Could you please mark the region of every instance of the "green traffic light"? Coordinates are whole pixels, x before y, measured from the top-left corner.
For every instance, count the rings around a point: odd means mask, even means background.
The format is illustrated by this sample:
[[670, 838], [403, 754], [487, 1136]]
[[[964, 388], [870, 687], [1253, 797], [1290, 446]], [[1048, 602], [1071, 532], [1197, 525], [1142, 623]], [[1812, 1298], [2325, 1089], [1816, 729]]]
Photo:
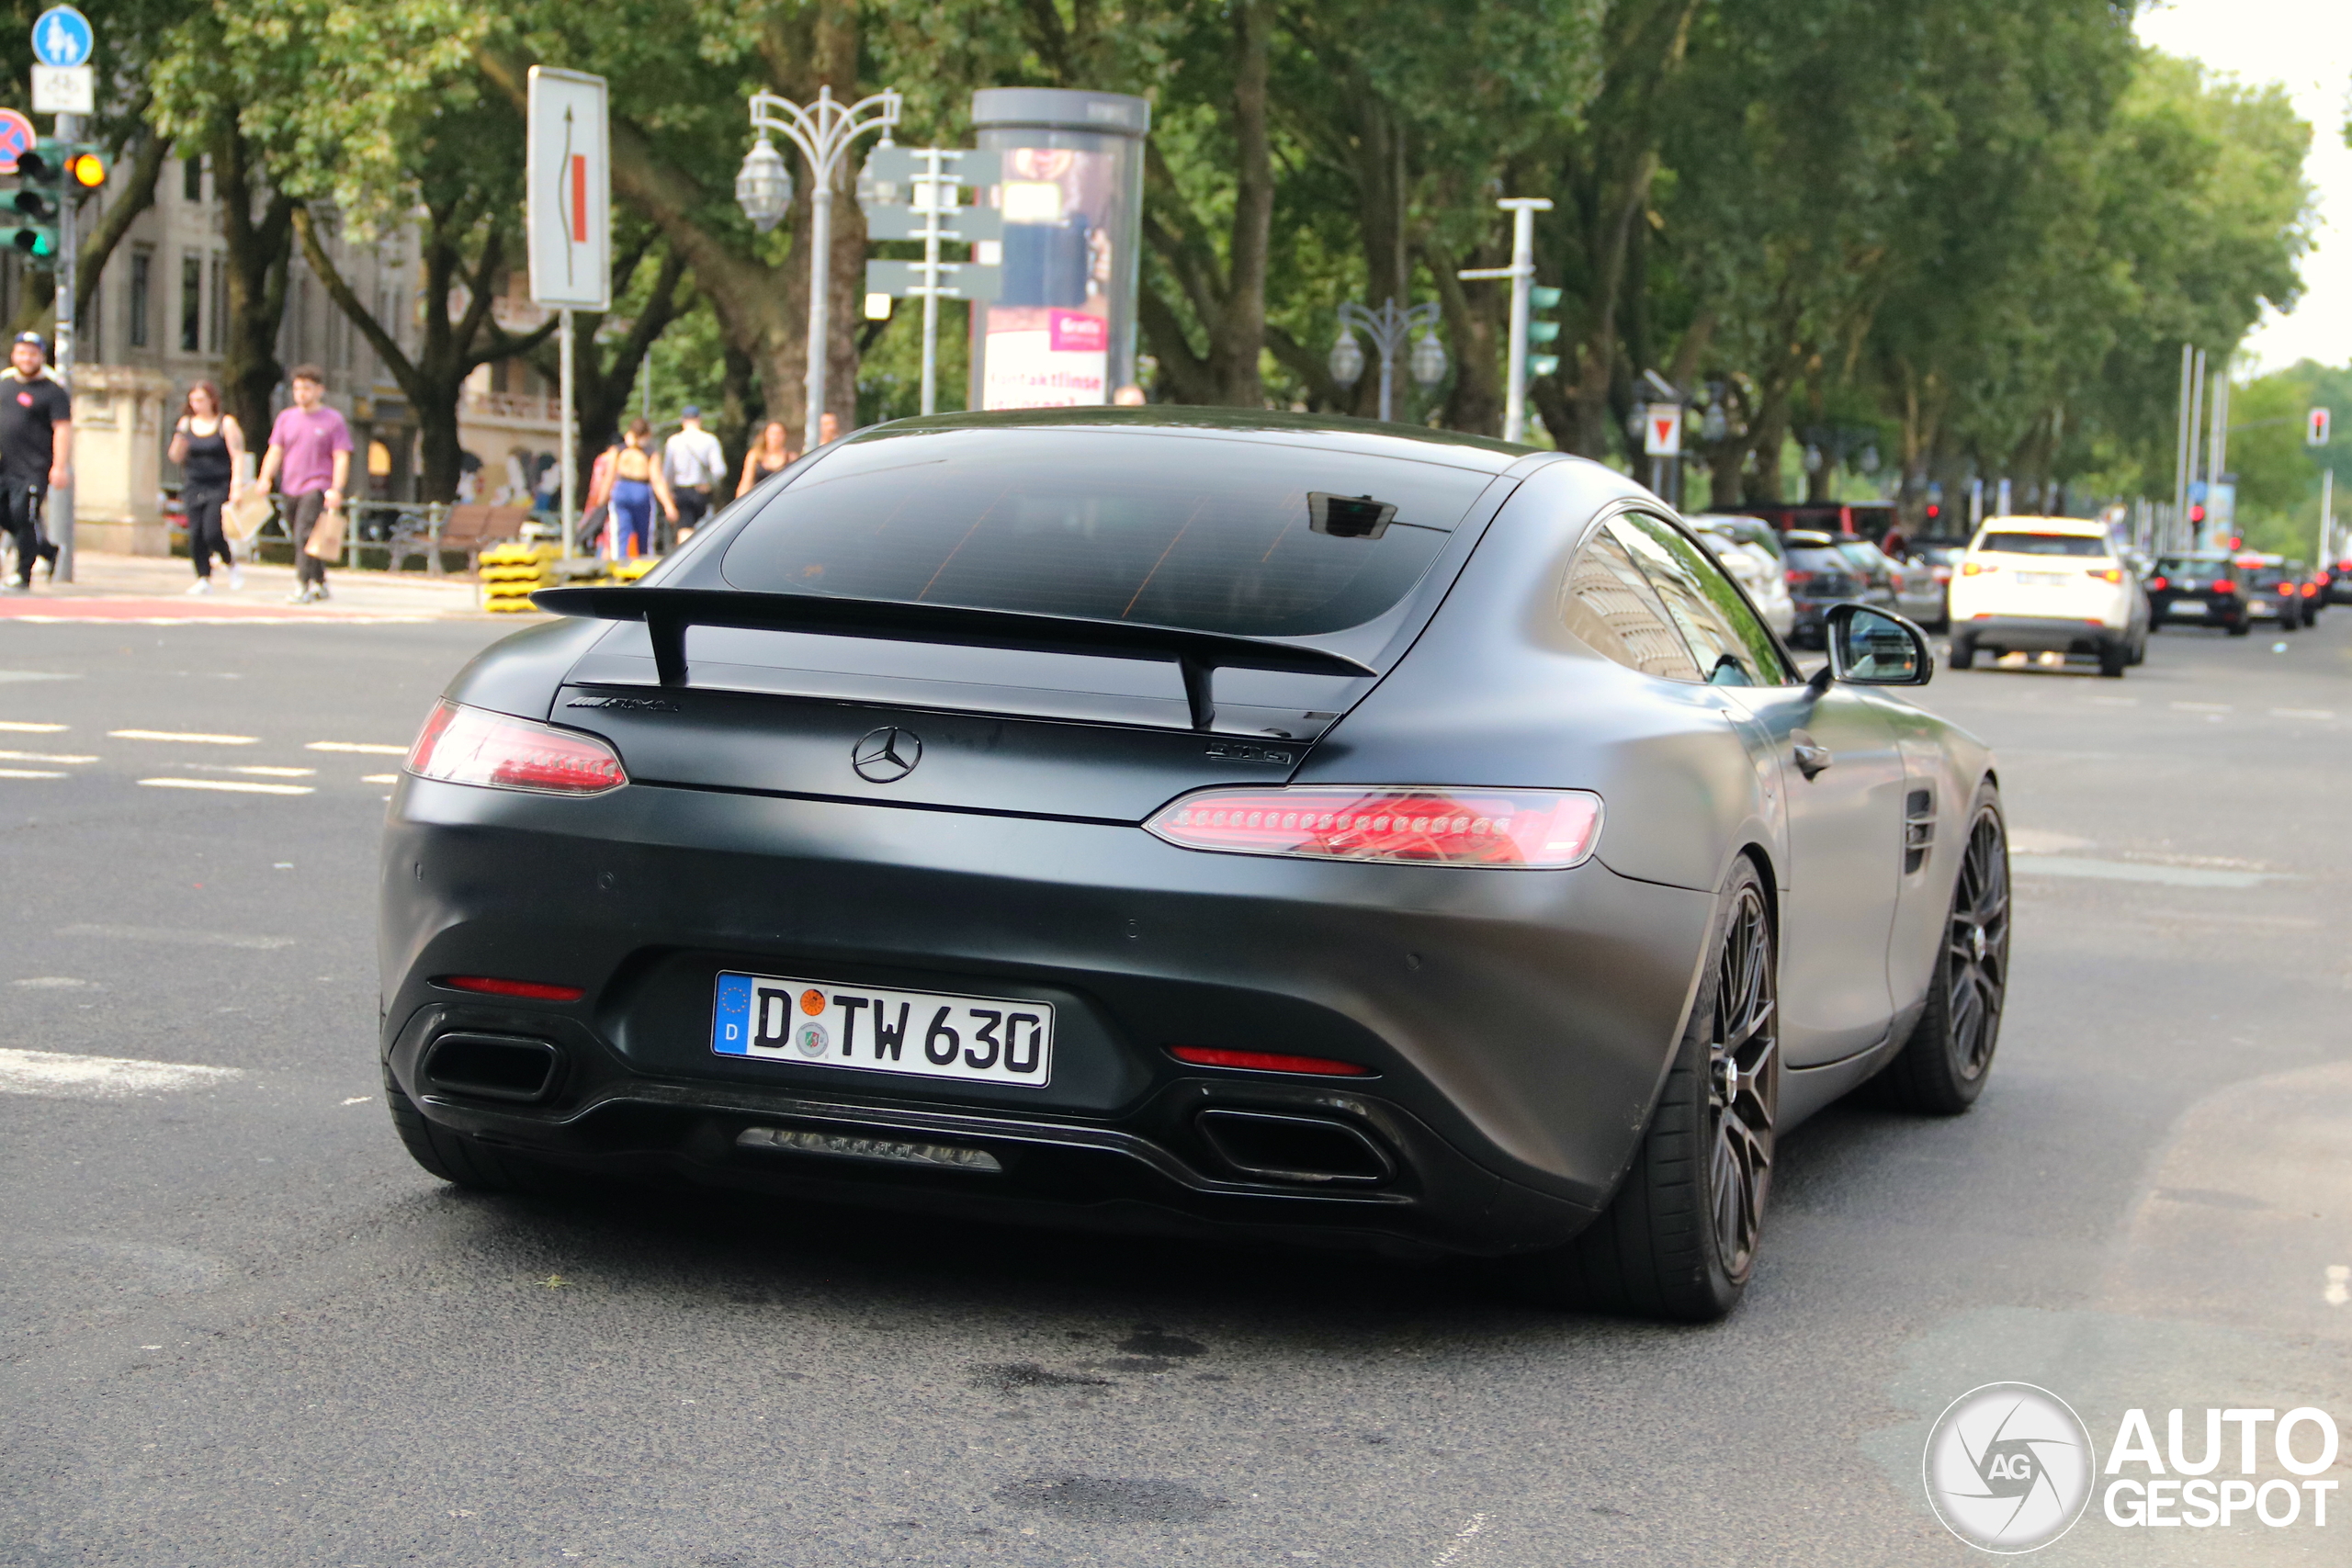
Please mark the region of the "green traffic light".
[[1528, 326], [1528, 338], [1531, 343], [1548, 344], [1556, 339], [1562, 327], [1558, 321], [1531, 321]]
[[1530, 286], [1530, 300], [1532, 308], [1538, 310], [1546, 310], [1557, 308], [1563, 299], [1563, 289], [1555, 287]]

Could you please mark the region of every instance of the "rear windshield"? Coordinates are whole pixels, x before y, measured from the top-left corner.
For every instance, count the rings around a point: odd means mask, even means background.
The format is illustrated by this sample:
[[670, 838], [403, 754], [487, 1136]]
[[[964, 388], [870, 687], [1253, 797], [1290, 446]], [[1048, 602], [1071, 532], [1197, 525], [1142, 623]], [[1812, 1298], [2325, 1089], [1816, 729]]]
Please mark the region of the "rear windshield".
[[2014, 532], [1991, 532], [1983, 536], [1975, 548], [1985, 552], [2094, 558], [2104, 558], [2111, 553], [2108, 539], [2095, 536]]
[[739, 589], [947, 604], [1265, 637], [1307, 636], [1340, 630], [1377, 618], [1409, 592], [1492, 478], [1487, 472], [1306, 446], [1095, 430], [930, 430], [851, 443], [775, 496], [728, 548], [722, 570]]
[[2218, 578], [2235, 575], [2238, 570], [2226, 560], [2188, 558], [2166, 557], [2158, 561], [2156, 570], [2158, 574], [2182, 584], [2208, 581]]

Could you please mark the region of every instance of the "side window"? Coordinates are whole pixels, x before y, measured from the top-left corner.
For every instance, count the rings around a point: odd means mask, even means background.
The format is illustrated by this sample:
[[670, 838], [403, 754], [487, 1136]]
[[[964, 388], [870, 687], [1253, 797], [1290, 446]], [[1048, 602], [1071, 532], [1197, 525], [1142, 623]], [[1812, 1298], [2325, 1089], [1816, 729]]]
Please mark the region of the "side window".
[[1621, 543], [1605, 528], [1596, 531], [1577, 553], [1561, 586], [1559, 614], [1569, 630], [1597, 651], [1617, 662], [1647, 674], [1694, 682], [1702, 678], [1680, 636], [1672, 628], [1646, 580]]
[[1707, 681], [1722, 684], [1771, 685], [1793, 681], [1769, 631], [1720, 566], [1705, 551], [1662, 520], [1641, 513], [1629, 513], [1611, 523], [1656, 584], [1668, 611], [1689, 641]]

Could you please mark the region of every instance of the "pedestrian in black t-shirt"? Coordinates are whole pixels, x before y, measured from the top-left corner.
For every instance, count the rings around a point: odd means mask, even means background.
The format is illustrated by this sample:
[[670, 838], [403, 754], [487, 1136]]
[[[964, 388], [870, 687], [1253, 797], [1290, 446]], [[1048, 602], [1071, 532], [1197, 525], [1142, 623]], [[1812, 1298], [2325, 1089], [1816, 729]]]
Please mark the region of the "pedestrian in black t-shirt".
[[43, 539], [40, 512], [48, 489], [69, 481], [72, 448], [72, 407], [70, 394], [47, 373], [45, 342], [37, 333], [19, 333], [11, 346], [9, 369], [0, 373], [0, 525], [15, 538], [17, 552], [16, 578], [0, 585], [7, 592], [28, 592], [35, 558], [49, 561], [53, 577], [58, 547]]

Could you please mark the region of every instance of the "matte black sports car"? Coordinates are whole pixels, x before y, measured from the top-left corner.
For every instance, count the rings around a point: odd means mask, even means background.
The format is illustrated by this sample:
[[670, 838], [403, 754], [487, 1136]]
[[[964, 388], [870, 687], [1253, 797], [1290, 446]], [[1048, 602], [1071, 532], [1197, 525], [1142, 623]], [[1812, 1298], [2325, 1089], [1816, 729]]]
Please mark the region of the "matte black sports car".
[[1832, 612], [1829, 667], [1807, 681], [1735, 584], [1656, 498], [1597, 463], [1394, 425], [1210, 411], [1083, 411], [903, 421], [822, 447], [712, 520], [640, 586], [543, 591], [558, 619], [502, 641], [462, 671], [424, 727], [390, 808], [381, 881], [382, 1053], [394, 1122], [426, 1169], [471, 1187], [548, 1189], [604, 1170], [989, 1217], [1507, 1258], [1547, 1298], [1693, 1319], [1728, 1311], [1749, 1279], [1779, 1137], [1809, 1111], [1873, 1078], [1898, 1103], [1951, 1113], [1974, 1100], [1993, 1056], [2007, 967], [2004, 822], [1985, 749], [1891, 694], [1933, 669], [1916, 626], [1859, 604]]

